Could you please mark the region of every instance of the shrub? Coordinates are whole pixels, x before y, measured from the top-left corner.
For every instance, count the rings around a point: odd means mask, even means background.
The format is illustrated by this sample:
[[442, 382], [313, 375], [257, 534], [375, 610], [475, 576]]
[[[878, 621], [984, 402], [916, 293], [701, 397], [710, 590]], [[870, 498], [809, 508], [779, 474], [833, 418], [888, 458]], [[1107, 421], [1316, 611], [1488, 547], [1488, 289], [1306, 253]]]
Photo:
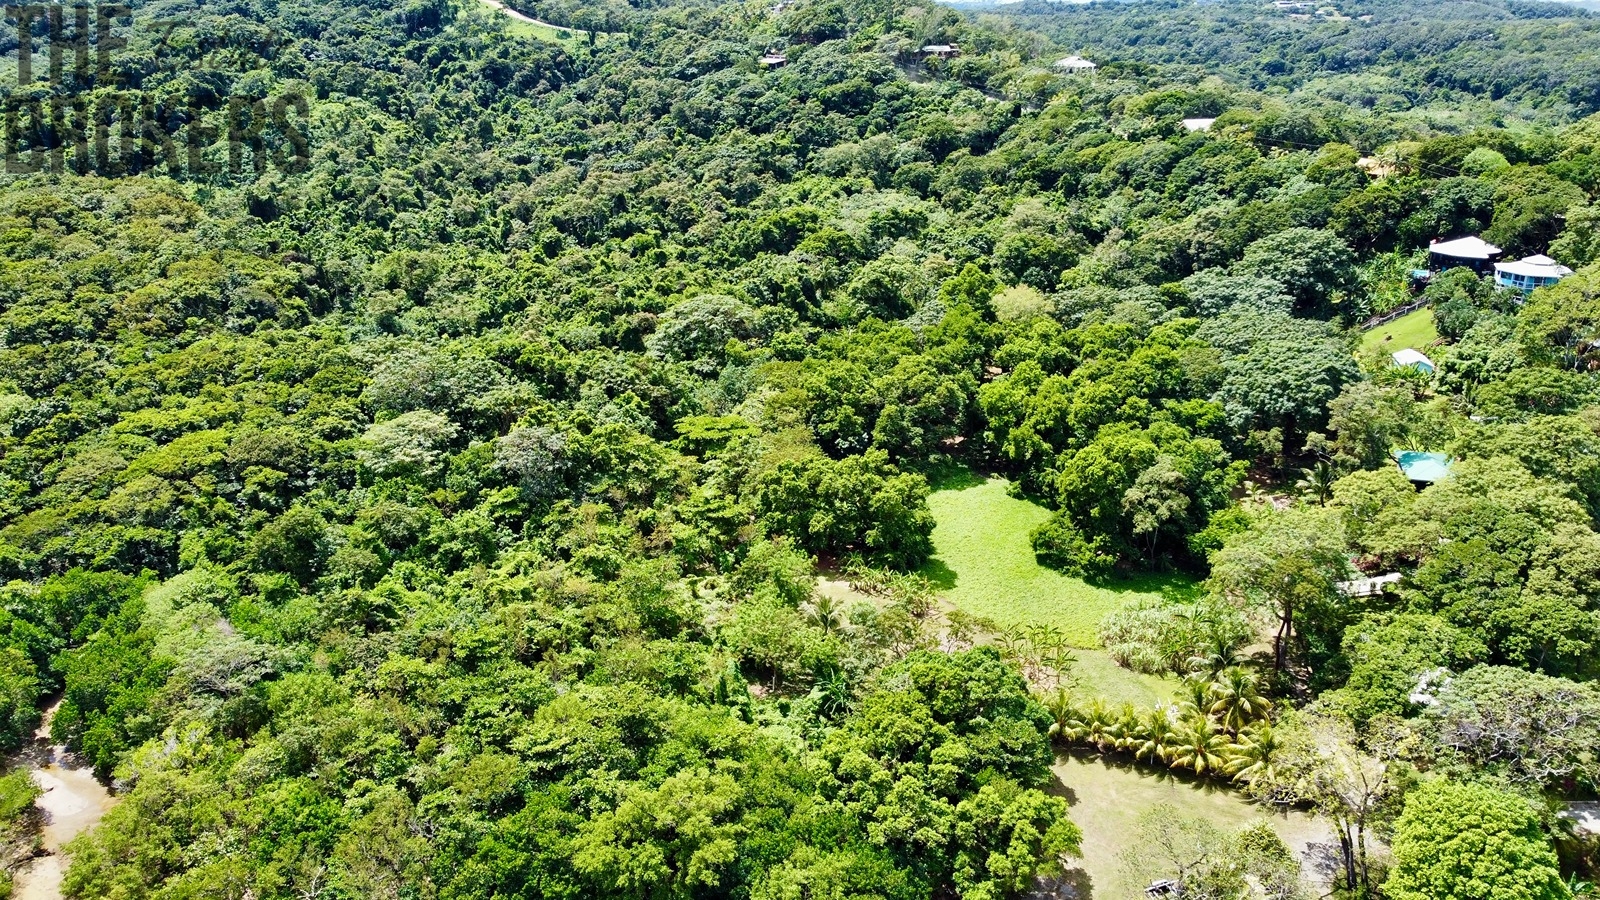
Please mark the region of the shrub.
[[1030, 531], [1030, 541], [1038, 561], [1042, 565], [1059, 570], [1067, 574], [1087, 578], [1102, 577], [1111, 573], [1117, 559], [1103, 536], [1087, 536], [1059, 513]]

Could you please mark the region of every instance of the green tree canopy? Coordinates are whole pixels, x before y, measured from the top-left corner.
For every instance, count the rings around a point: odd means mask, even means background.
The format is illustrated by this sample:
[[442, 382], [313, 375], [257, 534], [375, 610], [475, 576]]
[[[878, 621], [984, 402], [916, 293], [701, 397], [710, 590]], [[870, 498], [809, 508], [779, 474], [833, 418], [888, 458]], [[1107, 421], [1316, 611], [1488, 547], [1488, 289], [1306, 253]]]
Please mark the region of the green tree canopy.
[[1423, 785], [1407, 797], [1403, 813], [1397, 821], [1392, 847], [1396, 868], [1383, 890], [1389, 896], [1399, 900], [1556, 900], [1572, 896], [1558, 870], [1556, 856], [1531, 809], [1523, 799], [1488, 787], [1440, 780]]

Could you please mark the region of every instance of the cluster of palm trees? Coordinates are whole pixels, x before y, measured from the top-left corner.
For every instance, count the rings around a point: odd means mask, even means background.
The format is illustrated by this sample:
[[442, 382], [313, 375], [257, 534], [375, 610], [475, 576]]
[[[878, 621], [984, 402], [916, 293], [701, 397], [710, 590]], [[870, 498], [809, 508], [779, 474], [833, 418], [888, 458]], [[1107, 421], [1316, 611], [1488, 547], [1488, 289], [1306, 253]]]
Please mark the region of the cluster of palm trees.
[[1268, 717], [1272, 703], [1260, 693], [1258, 676], [1237, 666], [1224, 669], [1211, 678], [1187, 679], [1176, 703], [1140, 710], [1131, 704], [1111, 705], [1098, 698], [1080, 706], [1066, 689], [1058, 689], [1043, 699], [1054, 719], [1049, 733], [1062, 744], [1092, 748], [1099, 752], [1127, 754], [1140, 761], [1189, 770], [1203, 777], [1229, 777], [1246, 784], [1275, 778], [1274, 757], [1280, 747]]

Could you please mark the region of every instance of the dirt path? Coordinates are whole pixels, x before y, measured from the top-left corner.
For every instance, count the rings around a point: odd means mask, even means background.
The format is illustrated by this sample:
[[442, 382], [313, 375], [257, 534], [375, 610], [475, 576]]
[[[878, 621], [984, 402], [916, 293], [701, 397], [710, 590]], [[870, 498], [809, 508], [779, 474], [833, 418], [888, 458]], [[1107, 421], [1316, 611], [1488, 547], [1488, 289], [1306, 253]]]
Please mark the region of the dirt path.
[[38, 857], [16, 870], [13, 900], [60, 900], [65, 861], [61, 853], [63, 847], [79, 834], [94, 827], [117, 800], [93, 777], [92, 770], [71, 757], [62, 745], [49, 745], [50, 723], [59, 701], [48, 709], [36, 734], [35, 746], [29, 755], [33, 777], [44, 792], [35, 803], [43, 813], [42, 846], [48, 855]]
[[501, 0], [479, 0], [486, 5], [499, 10], [514, 20], [551, 29], [576, 36], [584, 36], [587, 32], [565, 26], [556, 25], [533, 18], [508, 6]]

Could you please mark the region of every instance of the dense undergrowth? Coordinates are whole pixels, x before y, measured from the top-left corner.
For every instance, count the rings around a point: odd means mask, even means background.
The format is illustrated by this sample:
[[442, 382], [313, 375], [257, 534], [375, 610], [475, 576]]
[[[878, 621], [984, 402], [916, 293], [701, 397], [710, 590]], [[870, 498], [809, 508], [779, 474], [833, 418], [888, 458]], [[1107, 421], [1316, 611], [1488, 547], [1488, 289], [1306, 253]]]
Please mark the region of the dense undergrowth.
[[[927, 477], [953, 459], [1010, 477], [1057, 511], [1034, 540], [1041, 560], [1090, 578], [1156, 571], [1211, 575], [1200, 627], [1229, 614], [1277, 635], [1261, 684], [1284, 707], [1313, 700], [1351, 732], [1349, 753], [1551, 797], [1593, 789], [1592, 763], [1563, 743], [1524, 768], [1497, 745], [1376, 746], [1420, 712], [1408, 695], [1422, 671], [1466, 671], [1453, 690], [1505, 691], [1532, 709], [1558, 695], [1587, 735], [1596, 621], [1595, 239], [1600, 127], [1593, 118], [1542, 131], [1424, 131], [1374, 112], [1141, 69], [1081, 80], [1051, 73], [1045, 43], [971, 24], [950, 10], [885, 3], [665, 3], [603, 9], [616, 39], [556, 46], [517, 36], [480, 5], [243, 3], [192, 10], [158, 48], [155, 6], [137, 8], [119, 85], [144, 97], [199, 104], [178, 132], [226, 115], [228, 97], [278, 91], [304, 96], [304, 165], [269, 165], [270, 145], [234, 175], [133, 158], [128, 172], [9, 175], [0, 190], [0, 574], [0, 739], [14, 747], [36, 726], [41, 698], [64, 694], [54, 733], [116, 783], [124, 799], [73, 855], [69, 897], [1001, 897], [1022, 890], [1077, 843], [1062, 800], [1047, 793], [1051, 717], [1012, 658], [958, 639], [922, 595], [834, 610], [812, 597], [814, 557], [912, 571], [931, 555]], [[1462, 283], [1435, 289], [1456, 337], [1432, 381], [1357, 360], [1351, 326], [1404, 295], [1404, 263], [1432, 238], [1480, 230], [1513, 253], [1548, 251], [1581, 271], [1522, 305]], [[1458, 478], [1419, 494], [1388, 470], [1393, 445], [1454, 452]], [[1327, 482], [1287, 512], [1237, 502], [1248, 476], [1285, 487], [1318, 458]], [[1405, 571], [1398, 595], [1346, 603], [1334, 586], [1356, 567]], [[921, 67], [914, 48], [941, 39], [969, 49], [958, 65]], [[1222, 97], [1228, 111], [1208, 133], [1178, 126]], [[1357, 158], [1382, 149], [1394, 173], [1374, 180]], [[1440, 708], [1469, 735], [1472, 697]], [[758, 70], [765, 49], [785, 48], [787, 67]]]

